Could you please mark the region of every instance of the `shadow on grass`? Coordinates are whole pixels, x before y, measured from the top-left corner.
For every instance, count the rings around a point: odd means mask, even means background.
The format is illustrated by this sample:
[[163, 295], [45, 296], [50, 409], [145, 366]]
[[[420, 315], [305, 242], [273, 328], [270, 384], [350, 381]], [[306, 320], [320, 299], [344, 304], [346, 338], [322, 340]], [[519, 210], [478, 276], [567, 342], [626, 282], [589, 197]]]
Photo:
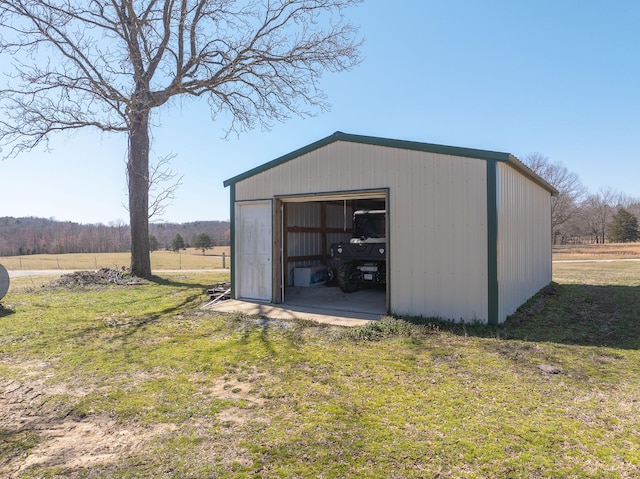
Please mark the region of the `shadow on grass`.
[[10, 315], [15, 313], [15, 310], [7, 308], [5, 308], [0, 302], [0, 318], [2, 318]]
[[276, 320], [270, 320], [263, 318], [245, 318], [241, 321], [248, 326], [243, 329], [242, 335], [239, 341], [239, 344], [247, 345], [252, 342], [253, 331], [258, 331], [258, 338], [259, 342], [270, 355], [275, 355], [276, 353], [270, 338], [271, 330], [278, 327], [280, 325], [286, 323]]
[[461, 324], [418, 318], [402, 318], [411, 323], [437, 325], [438, 329], [458, 335], [538, 342], [551, 342], [574, 345], [607, 347], [625, 349], [640, 349], [640, 287], [606, 285], [602, 286], [579, 284], [558, 284], [552, 283], [531, 299], [501, 325], [494, 327], [478, 324]]
[[119, 342], [124, 347], [128, 344], [135, 345], [137, 340], [137, 335], [147, 327], [152, 326], [167, 317], [185, 311], [185, 308], [193, 304], [201, 298], [201, 294], [195, 293], [188, 296], [178, 303], [152, 313], [143, 315], [132, 315], [127, 321], [115, 326], [106, 326], [98, 321], [76, 329], [66, 337], [82, 342], [88, 341], [97, 334], [101, 334], [106, 330], [114, 331], [110, 339], [115, 344]]
[[184, 282], [173, 280], [155, 275], [152, 275], [149, 281], [155, 284], [163, 286], [179, 287], [190, 288], [195, 288], [203, 290], [203, 294], [205, 294], [207, 289], [211, 287], [212, 285], [208, 283], [196, 283]]
[[185, 310], [185, 308], [200, 298], [200, 294], [196, 293], [187, 297], [181, 302], [158, 311], [152, 314], [142, 316], [134, 318], [119, 330], [118, 334], [113, 335], [114, 340], [126, 340], [135, 335], [141, 330], [167, 317]]

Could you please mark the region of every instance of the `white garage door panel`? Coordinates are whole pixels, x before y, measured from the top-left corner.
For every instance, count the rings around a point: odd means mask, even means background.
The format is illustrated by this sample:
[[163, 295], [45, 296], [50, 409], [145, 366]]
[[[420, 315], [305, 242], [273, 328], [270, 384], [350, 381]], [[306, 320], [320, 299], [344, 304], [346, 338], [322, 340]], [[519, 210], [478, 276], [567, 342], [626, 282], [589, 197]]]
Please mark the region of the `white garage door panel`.
[[270, 200], [261, 202], [238, 203], [236, 209], [236, 237], [238, 269], [235, 280], [239, 298], [267, 301], [271, 301], [272, 285], [272, 208]]

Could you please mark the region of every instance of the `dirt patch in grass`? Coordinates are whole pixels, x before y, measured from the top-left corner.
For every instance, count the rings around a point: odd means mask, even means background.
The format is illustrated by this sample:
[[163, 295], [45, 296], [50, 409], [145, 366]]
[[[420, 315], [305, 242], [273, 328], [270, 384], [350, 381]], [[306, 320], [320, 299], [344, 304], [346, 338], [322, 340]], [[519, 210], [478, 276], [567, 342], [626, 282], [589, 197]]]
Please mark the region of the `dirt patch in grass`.
[[[41, 466], [63, 470], [70, 475], [76, 470], [87, 470], [96, 465], [116, 461], [135, 453], [152, 440], [173, 430], [174, 426], [167, 424], [157, 424], [150, 427], [143, 427], [132, 424], [122, 424], [105, 414], [86, 416], [75, 414], [73, 408], [74, 401], [92, 392], [95, 386], [88, 384], [80, 385], [48, 384], [51, 375], [46, 372], [52, 365], [45, 361], [30, 361], [19, 364], [10, 364], [23, 372], [18, 378], [0, 380], [0, 443], [4, 443], [4, 462], [0, 464], [0, 476], [20, 478], [28, 468]], [[1, 361], [6, 364], [16, 362], [5, 358]]]
[[86, 470], [97, 464], [101, 464], [120, 460], [135, 453], [143, 448], [146, 443], [160, 435], [171, 431], [175, 426], [167, 424], [155, 425], [149, 428], [134, 427], [128, 426], [124, 427], [108, 417], [102, 415], [81, 419], [68, 419], [47, 425], [41, 425], [41, 429], [33, 429], [41, 435], [42, 442], [32, 450], [19, 469], [18, 473], [28, 468], [39, 465], [56, 466], [67, 471], [78, 469]]
[[[140, 450], [151, 440], [171, 431], [174, 427], [168, 424], [157, 424], [150, 427], [142, 427], [130, 424], [123, 425], [105, 414], [81, 417], [73, 414], [71, 407], [72, 399], [89, 393], [90, 389], [77, 388], [69, 389], [61, 385], [48, 385], [42, 380], [29, 378], [31, 371], [25, 368], [26, 377], [0, 381], [0, 441], [3, 445], [5, 462], [0, 464], [0, 476], [20, 478], [26, 469], [36, 466], [56, 467], [70, 473], [75, 469], [86, 470], [95, 465], [120, 460]], [[40, 365], [34, 364], [36, 370]]]
[[[80, 412], [76, 405], [86, 397], [95, 395], [100, 386], [89, 382], [77, 384], [73, 381], [67, 384], [50, 384], [54, 363], [43, 361], [18, 362], [15, 358], [0, 358], [0, 364], [18, 371], [12, 378], [0, 378], [0, 478], [40, 477], [38, 471], [57, 471], [53, 477], [83, 477], [90, 470], [108, 471], [129, 460], [134, 461], [165, 443], [174, 444], [177, 452], [186, 440], [190, 449], [183, 454], [195, 462], [200, 455], [203, 462], [211, 459], [206, 456], [214, 450], [219, 461], [230, 468], [250, 466], [251, 460], [243, 455], [243, 451], [231, 446], [245, 430], [259, 424], [267, 425], [269, 421], [261, 412], [267, 401], [261, 394], [258, 384], [270, 380], [267, 374], [253, 367], [233, 369], [222, 377], [214, 378], [205, 373], [191, 373], [189, 382], [197, 385], [196, 401], [219, 405], [219, 411], [210, 417], [198, 415], [177, 424], [170, 422], [141, 423], [106, 412], [92, 413]], [[136, 386], [154, 379], [154, 373], [138, 371], [127, 378], [127, 386], [135, 390]]]

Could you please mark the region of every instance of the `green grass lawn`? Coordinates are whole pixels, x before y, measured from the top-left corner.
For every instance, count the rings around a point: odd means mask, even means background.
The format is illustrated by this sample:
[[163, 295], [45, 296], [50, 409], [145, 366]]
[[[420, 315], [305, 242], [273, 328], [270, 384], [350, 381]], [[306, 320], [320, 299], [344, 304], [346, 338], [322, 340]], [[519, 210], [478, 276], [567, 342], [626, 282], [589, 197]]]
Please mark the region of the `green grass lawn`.
[[570, 265], [554, 265], [555, 275], [563, 281], [550, 287], [499, 328], [387, 319], [358, 329], [217, 314], [197, 308], [207, 300], [204, 289], [223, 278], [212, 273], [169, 275], [141, 285], [52, 288], [42, 281], [27, 278], [14, 281], [0, 311], [0, 476], [27, 478], [123, 478], [146, 477], [177, 478], [345, 478], [640, 478], [640, 292], [637, 263], [622, 272], [605, 264], [590, 272]]

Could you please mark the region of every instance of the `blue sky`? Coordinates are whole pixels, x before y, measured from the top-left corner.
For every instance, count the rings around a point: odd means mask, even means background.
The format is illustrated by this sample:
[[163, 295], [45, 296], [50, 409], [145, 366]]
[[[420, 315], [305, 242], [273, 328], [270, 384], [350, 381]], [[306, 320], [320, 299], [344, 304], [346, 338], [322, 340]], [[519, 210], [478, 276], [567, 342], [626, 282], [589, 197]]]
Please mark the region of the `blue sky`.
[[[183, 176], [183, 184], [162, 220], [176, 222], [229, 219], [229, 193], [222, 181], [338, 131], [350, 133], [507, 152], [521, 158], [538, 151], [576, 173], [592, 193], [605, 186], [640, 199], [640, 2], [633, 0], [598, 1], [594, 0], [474, 0], [408, 1], [368, 0], [348, 13], [364, 39], [363, 63], [352, 72], [325, 75], [321, 84], [332, 106], [331, 111], [306, 119], [294, 118], [267, 131], [257, 130], [223, 139], [228, 122], [212, 121], [205, 102], [176, 104], [160, 113], [154, 133], [153, 158], [175, 154], [170, 167]], [[61, 135], [52, 141], [52, 152], [36, 151], [0, 162], [0, 216], [33, 216], [85, 223], [128, 222], [124, 169], [126, 138], [87, 131], [70, 138]]]

